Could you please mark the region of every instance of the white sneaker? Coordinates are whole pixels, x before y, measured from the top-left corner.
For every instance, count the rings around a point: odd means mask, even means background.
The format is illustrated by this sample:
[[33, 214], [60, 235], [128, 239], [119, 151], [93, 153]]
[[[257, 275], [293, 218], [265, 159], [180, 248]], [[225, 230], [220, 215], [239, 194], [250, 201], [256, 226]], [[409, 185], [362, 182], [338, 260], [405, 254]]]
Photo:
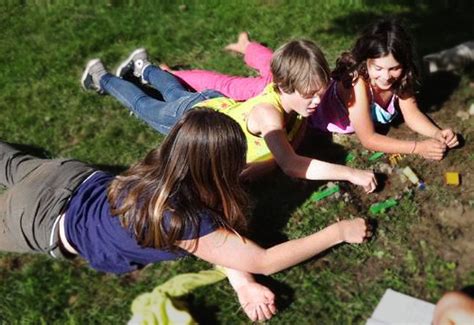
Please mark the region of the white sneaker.
[[116, 71], [116, 76], [123, 78], [127, 75], [132, 74], [136, 77], [140, 79], [142, 83], [146, 84], [147, 82], [143, 77], [143, 72], [145, 68], [152, 64], [148, 60], [148, 55], [145, 48], [140, 48], [133, 51], [126, 60], [122, 62], [119, 66]]
[[104, 93], [100, 86], [100, 81], [101, 77], [107, 73], [106, 69], [100, 59], [91, 59], [87, 64], [82, 76], [81, 80], [81, 84], [84, 90], [94, 90], [100, 93]]

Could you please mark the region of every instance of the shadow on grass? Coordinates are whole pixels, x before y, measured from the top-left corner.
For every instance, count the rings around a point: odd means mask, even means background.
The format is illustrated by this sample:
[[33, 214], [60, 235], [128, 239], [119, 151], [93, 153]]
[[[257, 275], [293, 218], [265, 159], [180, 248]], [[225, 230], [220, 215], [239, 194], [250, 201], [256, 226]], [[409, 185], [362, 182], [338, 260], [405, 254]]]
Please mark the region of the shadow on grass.
[[[10, 146], [19, 151], [38, 158], [43, 159], [55, 159], [49, 151], [43, 148], [37, 146], [24, 144], [11, 143], [5, 142]], [[115, 175], [119, 174], [126, 170], [130, 166], [116, 165], [105, 165], [101, 164], [95, 165], [91, 163], [83, 162], [90, 165], [99, 170], [105, 171]]]
[[276, 280], [270, 277], [261, 276], [259, 275], [254, 276], [258, 282], [267, 287], [275, 294], [276, 300], [276, 304], [277, 310], [281, 311], [285, 309], [290, 305], [294, 298], [295, 291], [291, 287], [284, 283]]
[[208, 324], [212, 325], [215, 324], [219, 324], [216, 316], [219, 310], [219, 307], [214, 305], [203, 305], [201, 300], [199, 304], [193, 303], [193, 298], [188, 298], [188, 303], [185, 304], [193, 318], [196, 320], [197, 324]]
[[[327, 181], [313, 181], [291, 178], [278, 169], [277, 171], [249, 185], [250, 196], [253, 200], [255, 205], [251, 217], [248, 236], [264, 247], [268, 247], [289, 240], [282, 232], [293, 212], [305, 202], [315, 190]], [[298, 150], [298, 153], [305, 156], [335, 163], [343, 163], [345, 157], [347, 153], [341, 146], [332, 142], [332, 138], [330, 134], [320, 133], [309, 128], [303, 142]]]
[[5, 142], [7, 144], [19, 151], [38, 158], [45, 159], [53, 159], [52, 156], [51, 152], [43, 148], [37, 146], [31, 145], [22, 144]]
[[474, 285], [469, 285], [467, 286], [462, 288], [461, 291], [462, 292], [467, 295], [474, 299]]
[[430, 75], [426, 75], [421, 86], [420, 92], [417, 96], [417, 101], [421, 109], [426, 112], [433, 112], [438, 111], [441, 107], [449, 98], [459, 85], [461, 77], [451, 72], [441, 71], [440, 72], [434, 73]]

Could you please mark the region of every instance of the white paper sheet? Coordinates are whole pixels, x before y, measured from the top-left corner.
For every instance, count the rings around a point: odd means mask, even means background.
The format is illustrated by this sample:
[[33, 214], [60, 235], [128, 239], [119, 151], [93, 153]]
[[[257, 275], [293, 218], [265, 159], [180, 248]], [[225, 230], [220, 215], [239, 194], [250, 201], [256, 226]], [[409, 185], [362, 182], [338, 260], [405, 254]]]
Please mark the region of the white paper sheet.
[[370, 319], [367, 321], [366, 325], [385, 325], [389, 324], [406, 325], [412, 324], [421, 325], [430, 325], [432, 322], [435, 305], [427, 302], [395, 291], [391, 289], [387, 289], [372, 315]]

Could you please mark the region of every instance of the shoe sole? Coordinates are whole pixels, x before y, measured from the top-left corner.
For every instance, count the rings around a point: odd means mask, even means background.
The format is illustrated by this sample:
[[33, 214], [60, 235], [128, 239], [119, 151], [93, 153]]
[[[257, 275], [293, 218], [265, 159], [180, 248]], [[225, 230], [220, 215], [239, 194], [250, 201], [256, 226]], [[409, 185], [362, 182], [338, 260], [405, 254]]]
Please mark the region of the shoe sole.
[[146, 51], [145, 48], [141, 48], [134, 50], [127, 58], [127, 59], [122, 62], [116, 70], [116, 76], [122, 78], [125, 74], [124, 72], [122, 75], [122, 70], [124, 70], [130, 63], [133, 59], [134, 56], [140, 52], [145, 51]]
[[[88, 62], [81, 78], [81, 85], [83, 89], [87, 91], [90, 90], [95, 90], [86, 86], [86, 83], [90, 77], [91, 79], [92, 77], [89, 72], [90, 68], [98, 62], [100, 62], [100, 59], [93, 59]], [[93, 83], [92, 80], [89, 82]]]

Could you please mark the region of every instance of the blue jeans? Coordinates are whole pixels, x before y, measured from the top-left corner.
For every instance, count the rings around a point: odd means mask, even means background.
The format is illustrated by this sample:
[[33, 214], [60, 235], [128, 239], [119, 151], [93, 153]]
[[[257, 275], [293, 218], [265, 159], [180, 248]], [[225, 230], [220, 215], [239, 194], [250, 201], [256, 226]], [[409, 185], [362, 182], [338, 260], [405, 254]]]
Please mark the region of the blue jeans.
[[200, 102], [212, 98], [225, 96], [215, 90], [205, 90], [202, 92], [191, 92], [186, 90], [176, 77], [169, 73], [162, 70], [155, 66], [149, 65], [143, 73], [143, 78], [152, 86], [162, 94], [164, 101], [159, 100], [148, 95], [132, 83], [108, 73], [101, 78], [100, 85], [103, 90], [114, 97], [125, 106], [129, 109], [139, 118], [144, 121], [157, 131], [166, 135], [184, 113]]

